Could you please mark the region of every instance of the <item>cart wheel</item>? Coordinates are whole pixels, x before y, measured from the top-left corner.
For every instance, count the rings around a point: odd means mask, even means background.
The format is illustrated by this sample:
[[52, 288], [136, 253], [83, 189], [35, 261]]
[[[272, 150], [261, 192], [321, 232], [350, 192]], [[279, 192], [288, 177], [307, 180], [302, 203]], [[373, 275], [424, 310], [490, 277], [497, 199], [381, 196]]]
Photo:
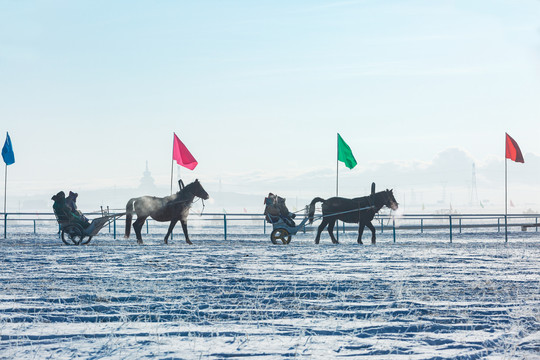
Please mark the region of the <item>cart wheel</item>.
[[82, 242], [85, 236], [82, 227], [79, 225], [73, 224], [75, 225], [68, 225], [64, 227], [63, 228], [61, 232], [61, 237], [63, 242], [67, 245], [80, 245]]
[[273, 230], [270, 236], [271, 240], [273, 244], [278, 244], [277, 240], [281, 240], [284, 244], [289, 244], [291, 240], [291, 236], [287, 230], [280, 228]]

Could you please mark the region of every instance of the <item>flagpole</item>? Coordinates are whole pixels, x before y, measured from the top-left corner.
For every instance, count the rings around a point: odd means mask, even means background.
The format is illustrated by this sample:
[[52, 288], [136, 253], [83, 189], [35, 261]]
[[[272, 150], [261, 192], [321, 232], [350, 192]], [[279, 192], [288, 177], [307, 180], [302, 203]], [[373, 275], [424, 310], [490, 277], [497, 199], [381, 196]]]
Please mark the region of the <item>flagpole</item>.
[[173, 131], [173, 144], [171, 158], [171, 179], [170, 188], [170, 192], [171, 196], [173, 194], [172, 190], [173, 178], [174, 160], [174, 148], [175, 144], [174, 143], [174, 138], [175, 134]]
[[[337, 133], [336, 141], [337, 143], [336, 163], [336, 198], [338, 195], [338, 184], [339, 164], [339, 133]], [[336, 237], [339, 242], [339, 221], [336, 221]]]
[[338, 186], [339, 182], [338, 178], [339, 174], [339, 133], [337, 133], [337, 144], [336, 163], [336, 198], [338, 195]]
[[179, 165], [177, 165], [177, 180], [178, 178], [177, 182], [179, 186], [180, 189], [181, 172], [180, 169], [181, 171], [181, 166]]
[[507, 223], [507, 159], [505, 154], [505, 242], [509, 241], [508, 240]]
[[172, 158], [171, 163], [171, 176], [170, 189], [170, 193], [172, 196], [172, 191], [173, 175], [174, 161]]
[[7, 164], [6, 162], [5, 169], [5, 182], [4, 201], [4, 240], [7, 236], [7, 220], [6, 209], [7, 191]]
[[4, 215], [6, 212], [6, 208], [7, 192], [7, 163], [5, 166], [5, 183], [4, 200]]

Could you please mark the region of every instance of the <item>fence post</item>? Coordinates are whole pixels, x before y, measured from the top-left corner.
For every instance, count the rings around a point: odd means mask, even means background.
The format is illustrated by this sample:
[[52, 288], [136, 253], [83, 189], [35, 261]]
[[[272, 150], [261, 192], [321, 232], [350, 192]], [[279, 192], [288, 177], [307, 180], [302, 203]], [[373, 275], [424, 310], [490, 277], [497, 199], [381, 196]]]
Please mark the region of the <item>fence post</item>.
[[34, 227], [34, 234], [36, 234], [36, 220], [33, 221]]
[[460, 217], [459, 222], [459, 233], [462, 233], [462, 220]]
[[396, 234], [395, 223], [395, 219], [391, 220], [393, 221], [393, 241], [395, 244], [396, 240]]
[[450, 243], [452, 243], [452, 215], [449, 215], [449, 229], [450, 239]]
[[8, 214], [6, 212], [4, 215], [4, 239], [8, 238], [7, 237], [7, 218]]
[[[114, 217], [113, 222], [113, 239], [116, 240], [116, 217]], [[109, 230], [110, 228], [110, 223], [109, 225]]]
[[146, 220], [146, 226], [147, 234], [149, 234], [149, 227], [148, 220]]
[[381, 222], [381, 234], [383, 233], [384, 229], [384, 220], [381, 216], [380, 220]]
[[263, 229], [263, 234], [266, 235], [266, 219], [263, 219], [263, 225], [264, 231]]
[[504, 216], [505, 222], [505, 242], [508, 242], [508, 218], [506, 214], [505, 213], [505, 218]]
[[227, 240], [227, 221], [226, 214], [223, 215], [224, 227], [224, 239]]
[[421, 233], [423, 233], [423, 218], [421, 218], [421, 224], [420, 225]]

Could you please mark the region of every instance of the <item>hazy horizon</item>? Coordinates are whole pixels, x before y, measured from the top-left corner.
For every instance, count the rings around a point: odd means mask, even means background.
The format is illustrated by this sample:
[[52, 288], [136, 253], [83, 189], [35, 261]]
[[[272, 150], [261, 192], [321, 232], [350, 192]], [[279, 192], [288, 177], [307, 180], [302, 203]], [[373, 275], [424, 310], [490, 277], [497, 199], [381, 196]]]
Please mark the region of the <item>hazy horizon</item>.
[[[431, 162], [384, 162], [360, 165], [352, 171], [345, 168], [340, 171], [340, 196], [349, 197], [363, 196], [369, 194], [371, 182], [376, 182], [378, 192], [391, 187], [403, 211], [422, 212], [452, 211], [465, 212], [504, 212], [504, 161], [497, 159], [476, 164], [467, 152], [453, 148], [437, 154]], [[316, 196], [328, 197], [335, 196], [335, 169], [322, 168], [307, 172], [288, 172], [282, 176], [266, 177], [260, 173], [247, 174], [243, 177], [212, 179], [203, 178], [201, 182], [212, 198], [205, 204], [207, 210], [235, 212], [262, 212], [264, 198], [269, 191], [285, 197], [290, 208], [300, 209]], [[7, 194], [15, 200], [7, 210], [41, 210], [51, 208], [50, 196], [59, 191], [74, 191], [79, 193], [79, 204], [88, 211], [95, 211], [101, 206], [121, 209], [130, 198], [143, 195], [164, 196], [170, 194], [170, 178], [155, 178], [149, 164], [149, 175], [142, 173], [128, 184], [96, 187], [74, 185], [68, 188], [52, 187], [46, 192], [27, 193], [22, 187], [20, 193], [13, 191]], [[534, 172], [540, 165], [540, 157], [526, 152], [525, 157], [527, 166], [509, 162], [509, 210], [518, 213], [529, 211], [539, 212], [540, 191], [535, 181]], [[181, 170], [186, 184], [194, 180], [194, 172]], [[179, 189], [175, 178], [172, 191]], [[476, 178], [473, 178], [473, 163]]]

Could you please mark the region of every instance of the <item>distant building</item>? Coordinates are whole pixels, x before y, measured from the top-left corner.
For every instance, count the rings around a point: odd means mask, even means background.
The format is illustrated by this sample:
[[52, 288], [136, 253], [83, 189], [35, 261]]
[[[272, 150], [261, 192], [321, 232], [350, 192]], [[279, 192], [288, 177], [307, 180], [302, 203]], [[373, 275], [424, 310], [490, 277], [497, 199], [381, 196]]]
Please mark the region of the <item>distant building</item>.
[[148, 161], [146, 161], [146, 169], [143, 173], [143, 176], [140, 181], [140, 185], [139, 185], [138, 189], [146, 193], [152, 193], [156, 192], [157, 189], [154, 178], [152, 177], [148, 167]]

